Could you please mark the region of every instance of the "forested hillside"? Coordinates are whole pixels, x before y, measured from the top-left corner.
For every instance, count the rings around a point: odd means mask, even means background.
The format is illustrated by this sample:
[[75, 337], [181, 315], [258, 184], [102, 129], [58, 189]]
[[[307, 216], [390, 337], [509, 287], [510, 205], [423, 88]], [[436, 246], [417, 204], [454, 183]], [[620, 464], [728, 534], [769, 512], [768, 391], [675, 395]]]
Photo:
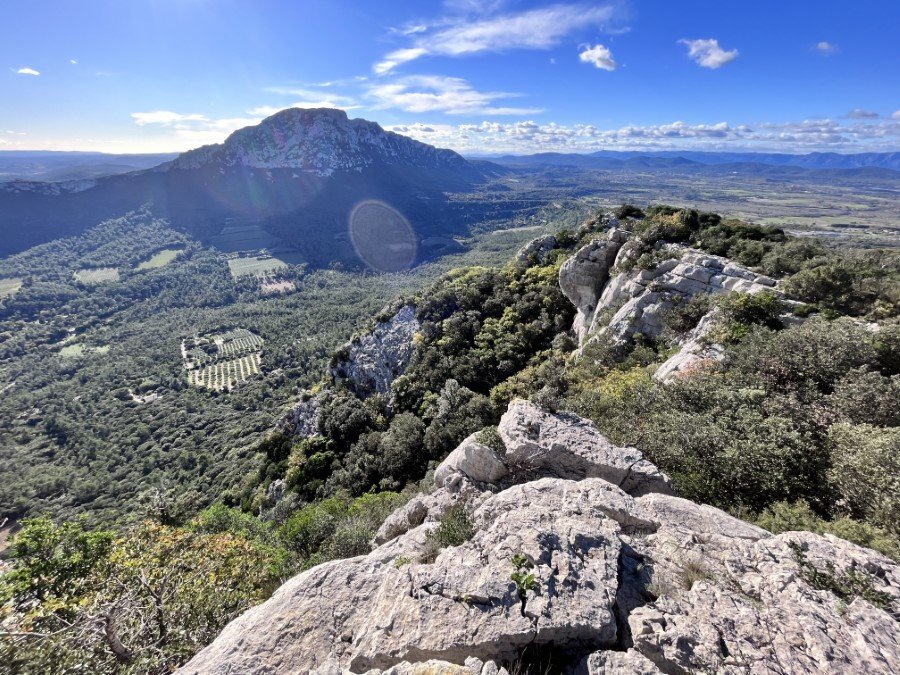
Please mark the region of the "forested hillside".
[[[256, 260], [222, 253], [185, 236], [146, 209], [99, 225], [82, 235], [49, 243], [0, 261], [0, 382], [5, 414], [0, 423], [0, 519], [43, 514], [66, 517], [88, 512], [95, 521], [113, 522], [143, 513], [155, 493], [167, 494], [189, 512], [240, 489], [247, 473], [255, 472], [258, 455], [252, 449], [274, 425], [301, 390], [318, 382], [335, 348], [397, 294], [418, 291], [454, 264], [502, 261], [530, 235], [526, 232], [487, 233], [468, 243], [466, 251], [401, 274], [379, 275], [346, 269], [310, 270], [300, 263], [283, 264], [272, 272], [233, 273], [236, 263]], [[227, 393], [190, 386], [181, 351], [182, 340], [236, 329], [249, 329], [263, 340], [260, 371]], [[564, 222], [580, 211], [556, 215]]]
[[[176, 462], [185, 475], [195, 475], [200, 495], [186, 504], [156, 492], [149, 521], [114, 531], [94, 529], [78, 521], [56, 526], [50, 519], [27, 520], [12, 548], [13, 572], [3, 577], [6, 624], [15, 630], [3, 640], [4, 661], [36, 673], [52, 659], [75, 672], [79, 663], [92, 662], [98, 672], [167, 672], [209, 641], [228, 620], [267, 596], [279, 581], [325, 560], [366, 553], [381, 521], [421, 486], [431, 485], [429, 472], [470, 434], [487, 447], [499, 448], [496, 425], [512, 399], [525, 397], [545, 409], [578, 412], [617, 446], [634, 446], [670, 477], [677, 495], [721, 508], [775, 532], [798, 529], [832, 533], [900, 560], [900, 465], [900, 322], [900, 256], [893, 250], [832, 250], [812, 239], [788, 237], [783, 231], [686, 209], [628, 206], [532, 243], [503, 267], [474, 266], [450, 270], [424, 291], [399, 296], [373, 319], [369, 331], [382, 330], [378, 341], [359, 335], [333, 356], [330, 371], [303, 394], [294, 410], [254, 448], [242, 448], [240, 466], [250, 471], [239, 488], [222, 492], [221, 460], [189, 419], [202, 394], [177, 399], [185, 410], [164, 411], [147, 433], [172, 433], [171, 454], [129, 463], [136, 483], [152, 483], [161, 467]], [[615, 279], [656, 279], [682, 255], [723, 256], [739, 272], [771, 283], [771, 290], [678, 296], [649, 282], [646, 291], [666, 297], [658, 330], [617, 335], [609, 329], [625, 305], [612, 305], [594, 319], [595, 328], [581, 339], [571, 331], [576, 309], [560, 287], [560, 268], [578, 252], [614, 236], [614, 229], [629, 241], [609, 273]], [[710, 315], [715, 325], [697, 340], [717, 355], [667, 381], [657, 376], [661, 364], [679, 352]], [[64, 439], [102, 411], [84, 402], [66, 402], [23, 425], [46, 424]], [[235, 418], [263, 425], [275, 415], [258, 416], [271, 394], [259, 382], [234, 397]], [[464, 512], [445, 516], [432, 541], [433, 551], [462, 543], [472, 532]], [[385, 359], [395, 315], [412, 306], [415, 328], [403, 358]], [[115, 452], [141, 452], [141, 442], [113, 437], [97, 453], [97, 462], [114, 462]], [[387, 376], [388, 387], [363, 385], [351, 375], [365, 368]], [[300, 350], [272, 354], [281, 369], [299, 368]], [[203, 265], [207, 254], [186, 248], [191, 265]], [[202, 311], [202, 302], [185, 293], [186, 312]], [[9, 457], [6, 463], [27, 477], [28, 464]], [[172, 321], [149, 338], [165, 343]], [[90, 486], [91, 464], [82, 462], [84, 485]], [[337, 310], [316, 306], [317, 321]]]

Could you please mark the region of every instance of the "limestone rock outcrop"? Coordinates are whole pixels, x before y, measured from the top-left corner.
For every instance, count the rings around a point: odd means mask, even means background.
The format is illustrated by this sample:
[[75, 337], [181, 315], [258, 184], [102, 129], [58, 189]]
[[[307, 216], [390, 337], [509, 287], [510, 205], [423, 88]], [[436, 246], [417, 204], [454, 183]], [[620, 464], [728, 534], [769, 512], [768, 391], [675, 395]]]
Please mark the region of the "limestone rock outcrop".
[[557, 247], [557, 240], [555, 236], [551, 234], [539, 237], [532, 240], [525, 244], [516, 254], [515, 260], [518, 265], [525, 266], [544, 263], [549, 253]]
[[573, 328], [580, 341], [586, 336], [591, 320], [594, 315], [600, 295], [607, 281], [617, 255], [628, 234], [624, 229], [611, 228], [602, 236], [591, 241], [582, 247], [560, 267], [559, 282], [562, 292], [573, 303], [577, 311]]
[[600, 434], [592, 422], [568, 413], [551, 413], [525, 400], [515, 399], [509, 406], [497, 428], [506, 448], [504, 463], [526, 473], [543, 473], [570, 479], [599, 477], [620, 487], [631, 494], [643, 494], [649, 492], [671, 492], [670, 480], [651, 463], [635, 448], [617, 447]]
[[373, 330], [345, 346], [343, 355], [331, 368], [331, 374], [334, 379], [343, 383], [360, 398], [366, 398], [374, 394], [390, 395], [392, 382], [405, 371], [414, 350], [413, 337], [420, 327], [415, 306], [405, 305], [396, 314], [386, 321], [379, 323]]
[[[572, 327], [581, 346], [598, 334], [607, 334], [620, 343], [629, 342], [638, 333], [653, 339], [662, 333], [664, 313], [700, 294], [718, 294], [730, 291], [752, 293], [768, 290], [780, 294], [775, 280], [722, 257], [709, 254], [677, 244], [658, 244], [655, 255], [660, 259], [648, 270], [636, 266], [641, 243], [626, 229], [612, 226], [601, 236], [585, 245], [561, 266], [559, 277], [560, 289], [578, 310]], [[693, 345], [694, 352], [703, 351]]]
[[456, 474], [461, 474], [472, 481], [487, 483], [499, 483], [509, 472], [507, 466], [494, 450], [478, 441], [479, 434], [475, 433], [466, 438], [437, 468], [435, 474], [435, 483], [440, 486], [444, 484]]
[[[635, 450], [612, 447], [590, 424], [572, 415], [550, 413], [516, 400], [500, 425], [505, 453], [470, 438], [433, 493], [419, 495], [392, 516], [394, 525], [381, 531], [379, 545], [368, 555], [322, 564], [291, 579], [267, 601], [234, 620], [218, 638], [179, 671], [183, 675], [306, 673], [501, 675], [504, 666], [523, 658], [529, 649], [555, 655], [554, 667], [581, 673], [849, 673], [886, 674], [900, 671], [900, 566], [877, 553], [829, 536], [794, 531], [776, 536], [714, 508], [668, 494], [668, 481]], [[453, 503], [464, 503], [475, 533], [466, 542], [429, 557], [428, 533], [437, 527], [440, 516]], [[484, 447], [510, 470], [497, 483], [477, 485], [462, 470]], [[854, 578], [857, 591], [838, 598], [823, 579]], [[537, 478], [510, 469], [522, 456], [549, 475]]]
[[300, 399], [281, 420], [278, 425], [278, 430], [297, 438], [309, 438], [319, 433], [319, 423], [321, 415], [321, 397], [307, 392]]
[[725, 351], [724, 346], [707, 339], [713, 329], [720, 320], [721, 312], [714, 310], [705, 315], [681, 344], [678, 352], [671, 356], [658, 367], [653, 376], [657, 380], [664, 383], [670, 382], [680, 377], [686, 376], [708, 366], [724, 359]]
[[[663, 313], [699, 294], [719, 294], [729, 292], [755, 293], [766, 290], [777, 292], [775, 279], [757, 274], [747, 268], [722, 257], [708, 254], [679, 245], [667, 244], [660, 249], [663, 255], [671, 255], [650, 269], [633, 268], [615, 275], [604, 288], [590, 323], [588, 334], [605, 333], [618, 342], [628, 342], [638, 333], [651, 338], [659, 336], [663, 329]], [[618, 259], [614, 265], [620, 269], [624, 264]]]
[[575, 675], [663, 675], [661, 671], [649, 660], [633, 649], [625, 651], [599, 651], [589, 655], [580, 663]]

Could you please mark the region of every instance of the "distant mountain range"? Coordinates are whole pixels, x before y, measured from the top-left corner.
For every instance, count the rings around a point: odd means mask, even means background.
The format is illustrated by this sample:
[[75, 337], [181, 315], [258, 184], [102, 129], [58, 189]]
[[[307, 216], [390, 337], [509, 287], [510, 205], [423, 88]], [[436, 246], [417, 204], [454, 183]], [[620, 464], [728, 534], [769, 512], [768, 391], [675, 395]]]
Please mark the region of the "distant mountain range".
[[58, 182], [13, 181], [0, 184], [0, 255], [6, 255], [46, 241], [80, 232], [91, 225], [151, 202], [154, 214], [169, 218], [173, 225], [205, 240], [218, 234], [228, 222], [255, 223], [279, 239], [284, 246], [300, 251], [314, 265], [339, 260], [358, 262], [347, 234], [349, 217], [355, 206], [368, 199], [383, 202], [407, 219], [417, 240], [443, 238], [466, 232], [446, 207], [445, 190], [464, 190], [506, 170], [486, 162], [469, 162], [453, 151], [439, 149], [389, 131], [370, 121], [348, 118], [345, 112], [331, 109], [288, 109], [230, 135], [223, 144], [205, 146], [182, 154], [152, 169], [93, 179]]
[[[572, 167], [584, 169], [613, 170], [663, 170], [696, 171], [716, 173], [736, 172], [779, 175], [800, 175], [804, 169], [821, 171], [842, 170], [852, 171], [862, 170], [872, 176], [876, 175], [900, 177], [897, 173], [882, 173], [878, 170], [900, 172], [900, 153], [866, 153], [850, 154], [828, 153], [792, 154], [735, 152], [664, 151], [600, 151], [590, 154], [564, 153], [543, 153], [528, 155], [508, 155], [484, 158], [508, 167]], [[773, 171], [771, 167], [779, 167], [782, 171]]]
[[15, 180], [60, 181], [87, 179], [151, 168], [178, 157], [177, 153], [149, 154], [117, 154], [81, 152], [33, 151], [0, 151], [0, 182]]
[[[221, 245], [223, 228], [255, 227], [263, 236], [242, 240], [269, 241], [297, 252], [316, 267], [338, 261], [358, 265], [362, 256], [349, 226], [352, 213], [365, 215], [367, 247], [412, 247], [415, 261], [454, 243], [453, 236], [467, 234], [465, 219], [449, 208], [446, 193], [470, 190], [492, 178], [513, 172], [574, 169], [679, 172], [690, 174], [754, 176], [777, 180], [816, 178], [824, 180], [893, 181], [900, 178], [900, 153], [869, 153], [850, 155], [831, 153], [792, 154], [675, 151], [641, 152], [602, 151], [591, 154], [542, 153], [533, 155], [467, 159], [453, 151], [435, 148], [334, 109], [288, 109], [230, 135], [223, 143], [203, 147], [177, 155], [106, 155], [95, 153], [0, 153], [0, 257], [50, 240], [79, 233], [90, 226], [150, 203], [153, 213], [194, 236]], [[3, 180], [3, 173], [62, 178], [58, 180]], [[390, 207], [353, 211], [367, 201], [381, 202]], [[407, 233], [403, 243], [383, 239], [382, 233], [397, 235]]]

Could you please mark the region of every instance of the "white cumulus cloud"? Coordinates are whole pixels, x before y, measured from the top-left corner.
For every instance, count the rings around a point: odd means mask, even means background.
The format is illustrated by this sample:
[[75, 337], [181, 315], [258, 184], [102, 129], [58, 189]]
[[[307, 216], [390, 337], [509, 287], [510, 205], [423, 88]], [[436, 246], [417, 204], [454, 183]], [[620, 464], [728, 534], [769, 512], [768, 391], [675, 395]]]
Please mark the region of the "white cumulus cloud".
[[610, 49], [600, 44], [593, 46], [588, 45], [584, 50], [579, 53], [579, 59], [581, 62], [593, 64], [596, 68], [609, 71], [615, 70], [618, 66], [617, 62], [613, 59]]
[[38, 76], [41, 74], [38, 70], [28, 67], [22, 67], [16, 70], [16, 74], [23, 75]]
[[703, 67], [713, 69], [717, 69], [726, 64], [736, 59], [739, 53], [737, 49], [725, 50], [720, 47], [717, 39], [697, 39], [693, 40], [683, 39], [678, 42], [688, 47], [688, 56], [698, 64]]
[[749, 124], [730, 124], [726, 122], [692, 124], [682, 121], [653, 125], [630, 125], [614, 128], [602, 128], [589, 124], [566, 125], [554, 123], [541, 124], [530, 120], [507, 123], [484, 121], [477, 124], [442, 124], [412, 123], [388, 128], [439, 147], [448, 147], [464, 153], [490, 153], [589, 152], [600, 150], [742, 150], [788, 152], [881, 150], [900, 142], [900, 121], [887, 120], [841, 123], [830, 118], [797, 122]]
[[820, 53], [824, 55], [829, 55], [834, 53], [838, 51], [838, 47], [834, 44], [827, 41], [820, 41], [815, 45], [814, 49]]

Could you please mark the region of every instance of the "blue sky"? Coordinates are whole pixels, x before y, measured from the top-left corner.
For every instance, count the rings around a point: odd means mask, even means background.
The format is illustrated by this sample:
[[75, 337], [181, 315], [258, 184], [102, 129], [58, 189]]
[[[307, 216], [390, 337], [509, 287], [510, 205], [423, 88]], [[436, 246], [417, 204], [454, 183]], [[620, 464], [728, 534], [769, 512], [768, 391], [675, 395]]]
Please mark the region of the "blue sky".
[[534, 2], [457, 0], [434, 2], [322, 0], [80, 0], [76, 2], [35, 0], [6, 4], [0, 29], [0, 149], [48, 149], [144, 152], [181, 150], [223, 140], [228, 133], [287, 106], [334, 106], [436, 145], [473, 153], [662, 148], [780, 151], [900, 150], [900, 2], [893, 0], [856, 2], [783, 0], [727, 1]]

